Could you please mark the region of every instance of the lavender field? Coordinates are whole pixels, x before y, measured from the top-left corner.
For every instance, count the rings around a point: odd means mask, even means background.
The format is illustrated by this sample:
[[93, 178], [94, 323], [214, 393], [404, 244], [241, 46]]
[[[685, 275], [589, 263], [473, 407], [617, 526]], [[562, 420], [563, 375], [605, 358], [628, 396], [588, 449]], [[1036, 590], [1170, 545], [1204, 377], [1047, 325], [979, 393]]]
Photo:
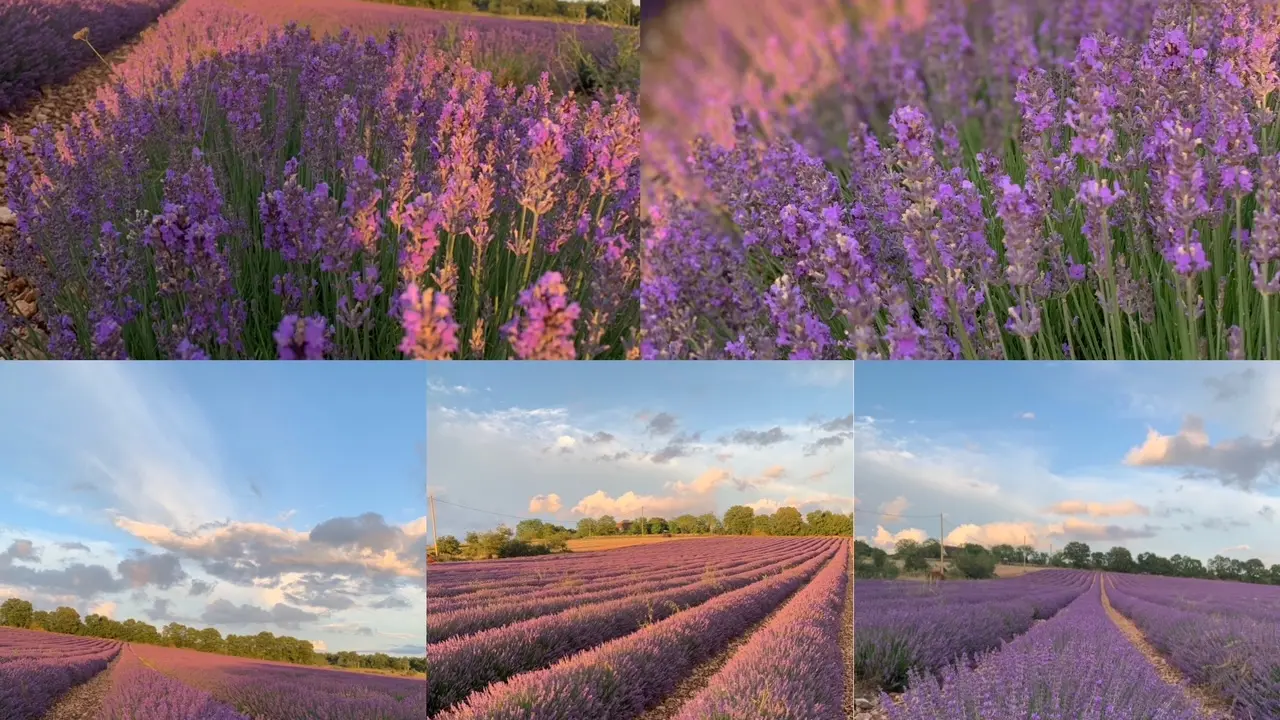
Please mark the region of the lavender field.
[[840, 720], [852, 719], [851, 688], [841, 630], [851, 598], [850, 540], [837, 538], [719, 537], [634, 546], [613, 550], [505, 560], [432, 564], [428, 570], [428, 715], [433, 720], [503, 719], [550, 720], [589, 718], [601, 720], [739, 718], [743, 719]]
[[306, 718], [333, 720], [416, 720], [425, 716], [426, 686], [424, 680], [310, 668], [161, 647], [0, 627], [0, 716], [8, 720], [40, 720], [63, 697], [90, 681], [104, 683], [96, 714], [84, 720], [295, 720]]
[[855, 623], [855, 669], [861, 690], [879, 689], [881, 710], [892, 720], [922, 720], [945, 717], [957, 720], [1021, 720], [1028, 718], [1252, 719], [1276, 716], [1280, 709], [1280, 679], [1274, 670], [1279, 594], [1272, 587], [1217, 581], [1067, 570], [1044, 570], [1013, 579], [965, 582], [936, 587], [910, 581], [860, 581], [857, 586], [858, 613]]
[[1204, 359], [1276, 359], [1280, 354], [1278, 207], [1280, 197], [1280, 127], [1276, 93], [1280, 14], [1269, 0], [954, 0], [774, 2], [743, 11], [737, 2], [709, 0], [664, 27], [669, 58], [646, 67], [646, 191], [653, 232], [646, 238], [642, 356], [655, 358]]
[[[21, 134], [9, 127], [0, 138], [6, 185], [0, 219], [0, 277], [22, 294], [0, 299], [0, 357], [136, 359], [565, 359], [620, 358], [636, 353], [639, 310], [639, 193], [638, 34], [634, 28], [478, 17], [346, 0], [256, 3], [243, 0], [185, 0], [144, 33], [89, 105], [67, 122], [40, 122]], [[22, 25], [1, 25], [0, 35], [38, 26], [50, 50], [18, 51], [69, 72], [84, 53], [105, 52], [126, 31], [123, 11], [109, 24], [84, 8], [112, 3], [18, 3]], [[20, 76], [45, 84], [57, 73], [20, 67]], [[8, 69], [19, 62], [0, 53], [0, 92]], [[159, 13], [167, 4], [133, 3]]]

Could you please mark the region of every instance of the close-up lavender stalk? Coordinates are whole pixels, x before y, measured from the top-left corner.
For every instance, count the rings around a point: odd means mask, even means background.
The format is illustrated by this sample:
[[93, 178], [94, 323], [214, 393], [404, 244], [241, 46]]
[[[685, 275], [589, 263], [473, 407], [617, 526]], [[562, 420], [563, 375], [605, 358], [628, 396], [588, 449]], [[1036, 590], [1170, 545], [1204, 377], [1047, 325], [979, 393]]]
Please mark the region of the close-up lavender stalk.
[[[0, 237], [0, 267], [28, 289], [24, 303], [0, 303], [0, 357], [47, 359], [565, 359], [622, 358], [637, 352], [640, 193], [637, 31], [624, 26], [483, 18], [346, 0], [319, 3], [186, 0], [164, 15], [116, 66], [94, 101], [64, 126], [41, 121], [25, 135], [6, 126], [0, 146], [16, 238]], [[64, 39], [93, 59], [99, 30], [92, 24]], [[38, 25], [42, 11], [22, 2], [14, 12]], [[56, 12], [74, 18], [78, 7], [68, 0]]]
[[[707, 0], [671, 11], [647, 42], [644, 118], [646, 232], [641, 286], [641, 357], [649, 359], [1280, 359], [1280, 221], [1280, 125], [1277, 110], [1280, 7], [1268, 0], [922, 0], [889, 4], [867, 0], [783, 1], [745, 8], [725, 0]], [[714, 41], [702, 41], [708, 24], [722, 29]]]

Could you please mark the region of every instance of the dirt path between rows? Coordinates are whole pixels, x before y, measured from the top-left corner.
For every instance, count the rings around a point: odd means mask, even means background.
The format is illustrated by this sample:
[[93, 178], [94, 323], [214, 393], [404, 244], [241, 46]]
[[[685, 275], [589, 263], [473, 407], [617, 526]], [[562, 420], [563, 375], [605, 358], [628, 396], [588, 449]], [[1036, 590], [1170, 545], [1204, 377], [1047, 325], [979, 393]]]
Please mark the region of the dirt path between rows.
[[[68, 690], [44, 716], [41, 720], [93, 720], [97, 718], [106, 695], [110, 687], [110, 677], [120, 658], [119, 652], [105, 669], [86, 682]], [[126, 652], [122, 646], [120, 653]]]
[[1201, 717], [1207, 720], [1227, 720], [1231, 717], [1229, 704], [1205, 687], [1191, 683], [1158, 652], [1148, 641], [1136, 625], [1112, 606], [1107, 595], [1107, 579], [1105, 575], [1100, 577], [1101, 587], [1101, 600], [1107, 614], [1120, 630], [1148, 660], [1155, 668], [1158, 674], [1166, 683], [1180, 687], [1190, 699], [1201, 707]]
[[[756, 632], [774, 618], [807, 584], [802, 584], [797, 590], [787, 597], [772, 611], [764, 618], [751, 626], [736, 638], [723, 650], [711, 659], [701, 664], [670, 693], [659, 706], [654, 707], [635, 720], [669, 720], [677, 716], [683, 705], [693, 698], [706, 687], [713, 676], [722, 669], [729, 660]], [[827, 567], [823, 565], [818, 572]]]

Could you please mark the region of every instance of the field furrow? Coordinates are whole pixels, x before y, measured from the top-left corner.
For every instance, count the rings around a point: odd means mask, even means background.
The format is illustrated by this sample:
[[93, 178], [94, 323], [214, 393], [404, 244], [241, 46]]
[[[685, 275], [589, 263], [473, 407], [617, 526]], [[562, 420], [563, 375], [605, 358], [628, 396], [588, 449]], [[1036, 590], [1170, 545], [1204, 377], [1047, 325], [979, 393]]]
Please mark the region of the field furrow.
[[711, 679], [706, 688], [681, 708], [674, 720], [702, 720], [706, 718], [727, 717], [737, 720], [844, 720], [845, 673], [842, 667], [843, 648], [831, 640], [840, 636], [848, 585], [848, 560], [843, 552], [835, 558], [734, 655], [726, 666]]
[[736, 553], [715, 552], [683, 553], [674, 561], [668, 556], [645, 559], [634, 556], [613, 559], [613, 563], [601, 566], [591, 565], [574, 567], [566, 566], [553, 575], [534, 576], [477, 586], [470, 592], [455, 592], [465, 586], [451, 586], [441, 581], [442, 587], [435, 587], [437, 582], [433, 577], [433, 585], [428, 587], [428, 607], [434, 616], [483, 603], [488, 608], [505, 601], [526, 601], [548, 596], [560, 597], [569, 592], [579, 591], [592, 592], [611, 589], [642, 579], [656, 581], [681, 576], [695, 570], [726, 567], [768, 556], [782, 545], [762, 541], [758, 546], [747, 547]]
[[714, 584], [702, 583], [691, 587], [612, 601], [501, 627], [428, 645], [428, 657], [431, 688], [428, 706], [432, 712], [454, 705], [472, 692], [520, 673], [536, 669], [575, 653], [636, 631], [644, 625], [663, 619], [729, 591], [751, 585], [770, 573], [797, 565], [807, 567], [814, 557], [827, 557], [840, 541], [828, 541], [827, 548], [777, 560], [770, 566], [731, 577], [721, 578]]
[[[925, 670], [912, 670], [908, 688], [898, 702], [883, 702], [889, 720], [985, 720], [989, 718], [1133, 718], [1171, 720], [1200, 720], [1202, 710], [1184, 695], [1182, 688], [1164, 681], [1149, 662], [1108, 617], [1102, 604], [1100, 583], [1092, 583], [1058, 614], [1005, 644], [1001, 649], [948, 664], [934, 676]], [[1081, 572], [1086, 581], [1094, 574]]]
[[[654, 595], [666, 591], [722, 582], [732, 583], [775, 565], [779, 558], [766, 556], [760, 559], [682, 568], [673, 574], [645, 578], [633, 576], [621, 581], [618, 586], [596, 592], [564, 593], [539, 599], [521, 600], [518, 594], [510, 602], [486, 603], [448, 612], [432, 611], [428, 625], [428, 643], [435, 643], [447, 639], [554, 613], [577, 606], [601, 603], [622, 598]], [[818, 545], [796, 546], [792, 551], [797, 558]]]
[[[846, 545], [837, 541], [831, 549], [786, 571], [719, 596], [541, 670], [524, 673], [475, 693], [459, 706], [436, 716], [437, 720], [499, 720], [527, 718], [529, 708], [538, 707], [539, 717], [557, 720], [588, 718], [595, 720], [629, 720], [661, 702], [691, 672], [783, 602], [841, 553]], [[434, 692], [434, 660], [429, 647], [428, 656]]]

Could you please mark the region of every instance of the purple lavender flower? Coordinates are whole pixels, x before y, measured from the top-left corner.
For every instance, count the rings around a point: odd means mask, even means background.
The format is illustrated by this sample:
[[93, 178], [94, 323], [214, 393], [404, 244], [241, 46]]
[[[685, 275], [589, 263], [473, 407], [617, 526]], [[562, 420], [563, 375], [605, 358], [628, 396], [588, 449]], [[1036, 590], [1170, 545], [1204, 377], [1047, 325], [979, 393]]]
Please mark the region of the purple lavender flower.
[[303, 318], [296, 315], [286, 315], [273, 335], [277, 345], [279, 359], [285, 360], [323, 360], [329, 348], [328, 336], [329, 330], [325, 319], [319, 315]]

